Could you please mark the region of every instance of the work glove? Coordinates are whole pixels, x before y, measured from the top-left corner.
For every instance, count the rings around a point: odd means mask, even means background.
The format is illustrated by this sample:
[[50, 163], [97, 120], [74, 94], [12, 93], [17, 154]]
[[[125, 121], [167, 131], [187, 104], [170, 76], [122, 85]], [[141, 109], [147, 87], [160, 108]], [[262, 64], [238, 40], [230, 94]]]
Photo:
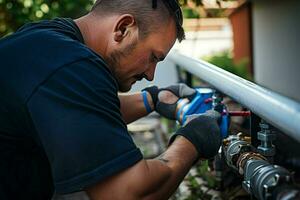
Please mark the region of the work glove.
[[[152, 98], [152, 99], [154, 106], [155, 111], [159, 113], [161, 115], [169, 119], [175, 120], [176, 118], [176, 112], [177, 102], [179, 99], [186, 98], [190, 101], [194, 98], [196, 94], [196, 90], [187, 86], [186, 84], [181, 83], [179, 84], [171, 85], [171, 86], [159, 89], [157, 86], [151, 86], [144, 89], [142, 90], [149, 92]], [[173, 94], [175, 95], [176, 101], [172, 103], [166, 103], [166, 99], [159, 98], [161, 94], [162, 96], [164, 92], [164, 91], [169, 91]]]
[[169, 145], [171, 145], [177, 136], [180, 135], [184, 137], [190, 141], [195, 147], [198, 152], [198, 159], [201, 158], [208, 159], [214, 157], [217, 153], [220, 147], [222, 139], [219, 126], [217, 122], [220, 119], [221, 115], [218, 111], [210, 110], [202, 114], [191, 115], [190, 119], [187, 119], [187, 123], [176, 131], [171, 137], [169, 141]]

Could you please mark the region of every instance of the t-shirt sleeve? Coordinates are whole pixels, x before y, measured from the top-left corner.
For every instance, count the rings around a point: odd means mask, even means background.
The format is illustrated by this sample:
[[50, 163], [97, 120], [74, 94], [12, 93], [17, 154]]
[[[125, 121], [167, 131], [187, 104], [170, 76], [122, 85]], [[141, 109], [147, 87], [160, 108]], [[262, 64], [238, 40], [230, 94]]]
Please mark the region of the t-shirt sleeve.
[[117, 96], [117, 86], [110, 72], [104, 65], [100, 65], [98, 61], [91, 59], [83, 59], [58, 69], [49, 76], [35, 91], [27, 102], [27, 108], [39, 140], [42, 145], [50, 163], [56, 192], [59, 193], [70, 193], [80, 190], [96, 183], [116, 173], [133, 165], [143, 158], [139, 149], [135, 145], [120, 114], [120, 103]]

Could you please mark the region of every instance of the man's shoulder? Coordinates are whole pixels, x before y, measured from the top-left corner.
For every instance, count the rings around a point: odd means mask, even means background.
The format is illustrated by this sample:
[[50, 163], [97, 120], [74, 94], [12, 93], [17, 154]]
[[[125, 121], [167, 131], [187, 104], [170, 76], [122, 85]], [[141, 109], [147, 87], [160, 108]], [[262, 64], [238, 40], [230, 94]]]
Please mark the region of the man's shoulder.
[[[11, 88], [15, 88], [15, 95], [20, 96], [20, 99], [28, 99], [32, 93], [38, 87], [45, 82], [52, 76], [60, 71], [65, 67], [70, 66], [68, 69], [72, 69], [72, 66], [79, 65], [85, 66], [85, 69], [92, 69], [98, 73], [105, 74], [100, 76], [104, 79], [109, 80], [110, 85], [115, 85], [113, 78], [104, 60], [97, 54], [81, 42], [79, 29], [71, 19], [54, 19], [56, 20], [45, 21], [29, 24], [26, 25], [14, 34], [1, 41], [0, 46], [0, 58], [3, 64], [1, 68], [0, 78]], [[12, 79], [20, 81], [15, 82], [11, 82]], [[82, 77], [82, 74], [77, 75]]]
[[56, 39], [65, 38], [69, 38], [76, 41], [83, 43], [84, 43], [84, 41], [79, 28], [77, 26], [75, 22], [70, 18], [56, 18], [52, 20], [45, 20], [37, 22], [34, 22], [28, 23], [21, 27], [16, 33], [17, 34], [29, 35], [34, 34], [42, 34], [50, 36], [48, 37], [54, 36], [58, 38]]
[[[13, 47], [17, 45], [25, 49], [26, 51], [26, 47], [32, 49], [38, 49], [45, 52], [49, 52], [48, 54], [49, 56], [53, 55], [57, 56], [58, 53], [60, 54], [59, 58], [64, 57], [69, 57], [69, 55], [75, 55], [74, 61], [79, 57], [83, 57], [90, 56], [94, 53], [84, 44], [84, 40], [80, 30], [72, 19], [66, 18], [58, 18], [51, 20], [44, 20], [39, 22], [35, 22], [26, 24], [22, 27], [11, 37], [6, 40], [9, 45], [11, 43]], [[55, 61], [51, 57], [49, 60]], [[37, 51], [33, 53], [39, 54]], [[56, 57], [56, 61], [58, 57]]]

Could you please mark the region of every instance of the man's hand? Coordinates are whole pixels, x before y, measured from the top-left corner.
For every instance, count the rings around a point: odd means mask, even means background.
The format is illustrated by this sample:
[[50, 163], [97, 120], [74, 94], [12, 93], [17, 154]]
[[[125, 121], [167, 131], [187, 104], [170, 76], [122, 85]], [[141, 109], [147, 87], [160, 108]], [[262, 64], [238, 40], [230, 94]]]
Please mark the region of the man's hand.
[[181, 83], [179, 84], [172, 85], [170, 86], [165, 88], [161, 88], [159, 89], [155, 86], [149, 87], [144, 89], [144, 91], [146, 91], [150, 93], [154, 105], [155, 111], [156, 111], [163, 116], [169, 119], [176, 119], [175, 116], [176, 109], [177, 105], [177, 101], [181, 98], [186, 98], [190, 100], [192, 100], [196, 94], [196, 90], [187, 86], [187, 85]]
[[182, 136], [189, 140], [195, 147], [197, 149], [199, 156], [197, 157], [207, 159], [212, 157], [216, 155], [218, 151], [221, 144], [222, 139], [219, 126], [217, 122], [221, 115], [221, 114], [214, 110], [210, 110], [205, 113], [197, 115], [192, 115], [186, 124], [175, 132], [170, 139], [169, 144], [172, 144], [178, 135]]

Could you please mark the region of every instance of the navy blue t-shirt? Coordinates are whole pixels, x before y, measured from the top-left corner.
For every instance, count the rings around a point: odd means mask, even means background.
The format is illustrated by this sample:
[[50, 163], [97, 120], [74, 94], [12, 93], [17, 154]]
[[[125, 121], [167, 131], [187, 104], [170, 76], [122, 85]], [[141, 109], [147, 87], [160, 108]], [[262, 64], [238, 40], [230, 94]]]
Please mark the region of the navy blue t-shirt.
[[83, 37], [75, 23], [70, 19], [59, 18], [54, 20], [28, 24], [23, 27], [16, 33], [0, 41], [0, 199], [50, 199], [54, 191], [58, 193], [68, 193], [75, 192], [101, 181], [105, 178], [131, 166], [142, 159], [142, 154], [136, 146], [128, 133], [120, 112], [120, 104], [117, 94], [118, 86], [111, 72], [101, 57], [84, 45]]

